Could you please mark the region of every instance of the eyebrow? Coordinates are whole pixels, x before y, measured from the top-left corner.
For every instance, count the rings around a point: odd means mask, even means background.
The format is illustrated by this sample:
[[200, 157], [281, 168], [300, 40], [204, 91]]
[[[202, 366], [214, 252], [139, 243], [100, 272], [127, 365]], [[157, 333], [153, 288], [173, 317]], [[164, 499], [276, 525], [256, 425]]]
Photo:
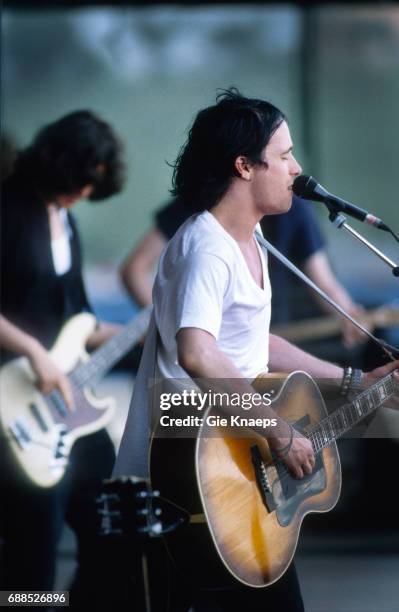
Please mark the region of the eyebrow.
[[293, 145], [291, 145], [288, 150], [284, 151], [281, 153], [282, 155], [290, 153], [293, 149]]

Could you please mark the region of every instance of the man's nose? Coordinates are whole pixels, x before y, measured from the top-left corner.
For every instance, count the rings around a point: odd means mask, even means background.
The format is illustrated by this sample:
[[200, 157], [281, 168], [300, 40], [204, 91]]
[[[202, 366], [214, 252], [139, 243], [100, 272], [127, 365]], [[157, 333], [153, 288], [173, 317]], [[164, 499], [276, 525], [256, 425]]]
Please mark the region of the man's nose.
[[293, 165], [291, 171], [291, 173], [297, 176], [301, 174], [302, 172], [302, 168], [295, 158], [293, 158]]

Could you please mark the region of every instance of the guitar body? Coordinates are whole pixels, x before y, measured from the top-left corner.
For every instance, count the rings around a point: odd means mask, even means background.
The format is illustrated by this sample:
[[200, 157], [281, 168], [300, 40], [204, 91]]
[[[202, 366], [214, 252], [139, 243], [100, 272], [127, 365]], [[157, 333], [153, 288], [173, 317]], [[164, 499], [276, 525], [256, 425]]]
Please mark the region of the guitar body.
[[[0, 370], [0, 428], [2, 435], [7, 438], [11, 452], [24, 472], [33, 483], [42, 487], [54, 486], [62, 477], [65, 471], [72, 446], [76, 439], [100, 429], [106, 425], [112, 416], [115, 407], [113, 398], [97, 399], [88, 387], [80, 388], [71, 382], [76, 410], [70, 411], [66, 409], [58, 392], [46, 396], [41, 394], [35, 386], [35, 378], [27, 358], [22, 357], [7, 364]], [[90, 359], [84, 349], [86, 342], [96, 326], [96, 318], [88, 313], [82, 313], [69, 320], [62, 329], [49, 355], [64, 374], [71, 374], [81, 362]]]
[[[313, 474], [299, 480], [292, 477], [280, 462], [275, 462], [266, 440], [248, 429], [248, 437], [227, 436], [222, 428], [217, 436], [214, 427], [203, 426], [196, 440], [183, 439], [171, 440], [153, 438], [151, 452], [151, 477], [153, 486], [161, 489], [162, 495], [192, 514], [191, 523], [165, 538], [167, 546], [178, 567], [182, 567], [194, 580], [208, 586], [229, 582], [227, 575], [251, 587], [265, 587], [278, 580], [289, 566], [295, 551], [303, 518], [308, 512], [326, 512], [334, 506], [339, 498], [341, 483], [340, 463], [335, 441], [318, 455]], [[311, 378], [302, 372], [295, 372], [287, 378], [271, 406], [283, 418], [304, 432], [326, 416], [326, 409], [318, 388]], [[265, 467], [270, 491], [265, 495], [257, 477], [252, 447], [257, 447], [259, 460]], [[254, 384], [256, 390], [264, 392], [271, 387], [276, 390], [276, 381], [266, 377], [257, 379]]]

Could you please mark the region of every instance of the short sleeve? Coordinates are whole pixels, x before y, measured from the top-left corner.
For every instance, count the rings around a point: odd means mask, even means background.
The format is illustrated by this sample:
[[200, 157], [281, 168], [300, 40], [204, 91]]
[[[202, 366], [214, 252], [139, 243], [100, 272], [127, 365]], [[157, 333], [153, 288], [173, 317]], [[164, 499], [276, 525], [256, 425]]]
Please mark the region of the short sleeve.
[[[230, 281], [230, 273], [226, 263], [216, 255], [203, 252], [194, 252], [184, 259], [180, 265], [176, 266], [172, 277], [168, 279], [166, 286], [162, 288], [158, 287], [154, 296], [154, 302], [157, 306], [156, 317], [159, 323], [159, 328], [163, 330], [163, 340], [166, 346], [170, 348], [174, 343], [176, 335], [180, 329], [190, 327], [201, 329], [208, 332], [217, 339], [219, 334], [222, 321], [223, 309], [226, 304], [225, 298], [229, 291]], [[168, 313], [173, 316], [173, 320], [167, 320]]]

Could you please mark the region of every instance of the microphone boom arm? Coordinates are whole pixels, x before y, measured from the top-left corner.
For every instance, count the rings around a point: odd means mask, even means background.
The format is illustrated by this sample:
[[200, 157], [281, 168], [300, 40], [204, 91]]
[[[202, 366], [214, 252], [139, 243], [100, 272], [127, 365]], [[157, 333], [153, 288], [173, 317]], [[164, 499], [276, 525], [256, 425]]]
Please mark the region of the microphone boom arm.
[[330, 212], [329, 217], [330, 221], [339, 229], [344, 229], [360, 242], [363, 244], [390, 267], [394, 276], [399, 278], [399, 265], [390, 259], [381, 251], [366, 239], [358, 232], [348, 224], [346, 218], [342, 213], [338, 213], [333, 205], [327, 204], [327, 206]]

